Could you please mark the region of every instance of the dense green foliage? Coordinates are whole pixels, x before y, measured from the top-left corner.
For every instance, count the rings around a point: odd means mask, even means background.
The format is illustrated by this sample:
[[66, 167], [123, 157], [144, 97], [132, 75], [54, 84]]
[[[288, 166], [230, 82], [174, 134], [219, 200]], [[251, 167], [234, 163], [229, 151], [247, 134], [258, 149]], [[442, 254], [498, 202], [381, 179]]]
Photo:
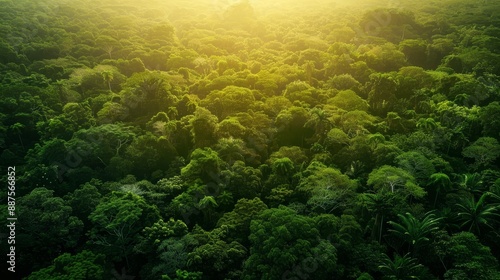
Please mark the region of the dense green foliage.
[[[230, 1], [0, 0], [0, 167], [17, 166], [16, 205], [18, 213], [17, 272], [27, 279], [259, 279], [500, 279], [500, 22], [498, 1], [443, 0], [409, 1]], [[2, 252], [7, 252], [7, 242], [2, 242]]]

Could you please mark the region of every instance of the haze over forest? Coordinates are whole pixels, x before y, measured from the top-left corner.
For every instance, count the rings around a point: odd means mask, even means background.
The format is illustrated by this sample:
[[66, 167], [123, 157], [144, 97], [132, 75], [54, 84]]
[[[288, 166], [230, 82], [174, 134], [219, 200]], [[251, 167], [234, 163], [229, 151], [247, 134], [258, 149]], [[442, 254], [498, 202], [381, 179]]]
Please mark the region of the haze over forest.
[[0, 251], [7, 256], [6, 276], [31, 280], [77, 279], [266, 280], [345, 279], [500, 280], [500, 2], [490, 0], [360, 1], [272, 1], [198, 0], [192, 1], [132, 0], [0, 0], [0, 169], [5, 187], [0, 195], [6, 206], [0, 216], [10, 227], [2, 226]]

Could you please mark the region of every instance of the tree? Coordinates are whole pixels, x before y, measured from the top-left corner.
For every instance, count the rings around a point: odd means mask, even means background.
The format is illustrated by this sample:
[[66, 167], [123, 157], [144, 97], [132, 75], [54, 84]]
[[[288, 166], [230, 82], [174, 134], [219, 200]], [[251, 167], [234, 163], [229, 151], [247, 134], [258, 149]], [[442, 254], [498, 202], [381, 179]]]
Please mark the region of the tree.
[[361, 89], [362, 85], [360, 82], [355, 79], [349, 74], [343, 74], [339, 75], [336, 75], [330, 79], [328, 81], [329, 85], [339, 90], [345, 91], [346, 90], [351, 90], [355, 92], [357, 92]]
[[476, 198], [472, 196], [463, 199], [458, 203], [456, 205], [458, 212], [458, 216], [460, 221], [462, 222], [461, 227], [467, 228], [467, 230], [481, 236], [481, 232], [486, 228], [492, 229], [493, 231], [495, 225], [500, 217], [499, 211], [500, 207], [500, 204], [496, 203], [489, 203], [486, 201], [488, 197], [492, 195], [491, 193], [487, 192], [482, 194], [480, 198], [476, 202]]
[[361, 55], [362, 60], [366, 62], [370, 68], [380, 72], [384, 72], [395, 71], [397, 70], [406, 64], [406, 58], [403, 53], [396, 49], [396, 46], [390, 43], [386, 43], [382, 45], [378, 45], [370, 49], [366, 52]]
[[373, 116], [364, 111], [354, 110], [355, 111], [350, 111], [344, 114], [342, 114], [340, 122], [341, 122], [341, 127], [346, 134], [350, 137], [352, 137], [360, 135], [369, 134], [372, 127], [374, 127], [375, 122], [377, 119]]
[[380, 133], [377, 132], [377, 133], [369, 135], [368, 139], [369, 143], [371, 146], [373, 150], [375, 150], [379, 144], [383, 144], [386, 140], [384, 135]]
[[19, 245], [15, 247], [21, 252], [19, 257], [21, 266], [21, 271], [28, 271], [41, 268], [39, 267], [30, 267], [35, 264], [42, 265], [48, 265], [48, 262], [40, 262], [38, 259], [41, 253], [47, 256], [47, 261], [53, 259], [61, 253], [59, 252], [75, 248], [78, 244], [83, 227], [83, 222], [76, 217], [72, 215], [72, 208], [62, 198], [53, 196], [54, 191], [43, 188], [35, 188], [28, 194], [20, 198], [16, 207], [18, 209], [18, 218], [26, 222], [19, 225], [19, 232], [17, 238]]
[[381, 166], [385, 165], [392, 164], [395, 162], [396, 157], [402, 153], [402, 150], [397, 145], [392, 142], [388, 142], [386, 143], [377, 145], [377, 146], [373, 151], [373, 156], [375, 159], [375, 166]]
[[333, 125], [333, 124], [329, 118], [330, 118], [329, 114], [325, 111], [315, 106], [310, 112], [311, 118], [303, 125], [306, 127], [311, 127], [315, 130], [314, 139], [321, 143], [322, 143], [326, 136], [327, 131], [329, 131]]
[[427, 63], [427, 44], [424, 40], [420, 39], [407, 39], [399, 42], [399, 48], [405, 55], [408, 61], [411, 65], [415, 65], [425, 67]]
[[473, 233], [465, 232], [460, 232], [439, 241], [439, 246], [444, 249], [437, 253], [440, 255], [447, 270], [444, 275], [444, 279], [449, 280], [483, 279], [496, 279], [500, 278], [500, 272], [497, 259], [493, 255], [488, 247], [480, 243], [478, 239]]
[[[209, 195], [208, 184], [206, 185], [199, 184], [200, 181], [198, 180], [188, 187], [185, 191], [178, 195], [168, 204], [167, 211], [171, 216], [182, 218], [184, 222], [188, 224], [194, 223], [198, 222], [199, 224], [203, 224], [201, 213], [199, 209], [200, 207], [199, 203], [201, 199], [208, 195]], [[219, 191], [216, 188], [215, 192]], [[214, 186], [217, 188], [218, 186]]]
[[111, 275], [109, 275], [107, 266], [105, 262], [105, 256], [101, 254], [95, 254], [91, 251], [84, 250], [77, 254], [73, 255], [65, 253], [54, 259], [52, 265], [46, 268], [31, 273], [26, 279], [31, 280], [67, 279], [73, 279], [77, 280], [92, 279], [99, 280], [110, 279]]
[[[193, 251], [189, 253], [187, 263], [189, 268], [196, 271], [202, 271], [204, 275], [216, 278], [216, 279], [229, 272], [238, 273], [245, 256], [247, 255], [247, 249], [236, 241], [228, 242], [222, 240], [224, 233], [224, 229], [215, 229], [211, 232], [203, 233], [208, 238], [207, 242], [202, 241]], [[198, 234], [191, 237], [196, 238]]]
[[186, 166], [181, 169], [181, 175], [186, 178], [194, 180], [199, 178], [206, 182], [214, 181], [220, 173], [223, 168], [224, 163], [219, 157], [217, 152], [209, 148], [205, 148], [203, 149], [197, 149], [192, 152], [190, 158], [190, 162]]
[[148, 257], [148, 262], [142, 267], [141, 276], [145, 279], [157, 279], [165, 275], [173, 275], [177, 270], [185, 268], [188, 257], [187, 246], [184, 238], [188, 232], [187, 225], [182, 221], [171, 218], [166, 222], [160, 219], [151, 226], [143, 229], [140, 243], [133, 250], [139, 253], [144, 254]]
[[71, 193], [64, 197], [69, 203], [73, 210], [73, 212], [79, 219], [83, 221], [86, 226], [89, 222], [88, 217], [99, 203], [102, 196], [97, 187], [101, 187], [103, 183], [95, 179], [90, 182], [85, 183]]
[[130, 112], [130, 117], [139, 117], [146, 116], [150, 118], [160, 111], [167, 112], [169, 107], [173, 106], [177, 101], [176, 88], [173, 77], [165, 72], [160, 72], [146, 71], [144, 72], [135, 73], [123, 83], [123, 91], [121, 101], [122, 104], [132, 109]]
[[433, 39], [432, 44], [428, 45], [427, 52], [428, 57], [427, 61], [430, 68], [434, 68], [438, 66], [443, 58], [447, 55], [451, 53], [453, 51], [454, 45], [453, 40], [449, 38], [435, 38], [437, 39]]
[[307, 199], [307, 204], [312, 206], [313, 210], [317, 209], [329, 213], [336, 209], [340, 208], [339, 212], [347, 207], [354, 194], [354, 190], [357, 185], [355, 181], [351, 180], [348, 176], [343, 174], [337, 169], [327, 167], [319, 162], [312, 162], [303, 173], [303, 177], [300, 181], [297, 187], [297, 194], [300, 198], [303, 201]]
[[428, 273], [423, 265], [418, 263], [416, 259], [412, 258], [407, 254], [402, 257], [396, 254], [393, 261], [386, 254], [382, 263], [379, 267], [380, 272], [385, 276], [381, 279], [388, 280], [392, 279], [395, 280], [427, 279], [431, 279], [422, 277], [429, 277]]
[[212, 196], [204, 196], [198, 203], [198, 207], [202, 212], [204, 216], [204, 219], [205, 225], [211, 226], [213, 222], [214, 209], [218, 207], [219, 206], [214, 197]]
[[171, 278], [168, 276], [162, 276], [162, 279], [169, 280], [201, 280], [203, 274], [200, 272], [189, 272], [185, 270], [178, 269], [176, 272], [176, 278]]
[[113, 102], [106, 102], [101, 110], [98, 111], [97, 116], [98, 123], [103, 124], [109, 124], [114, 123], [118, 121], [122, 121], [128, 118], [130, 114], [130, 109], [123, 105], [119, 103]]
[[326, 136], [324, 143], [326, 147], [327, 148], [334, 153], [336, 152], [342, 148], [349, 145], [351, 141], [349, 140], [351, 140], [347, 134], [342, 130], [338, 128], [331, 128], [333, 129], [329, 130]]
[[417, 181], [422, 184], [426, 184], [430, 176], [436, 171], [431, 161], [420, 152], [413, 151], [411, 152], [406, 152], [401, 154], [396, 157], [395, 161], [398, 163], [399, 167], [409, 172]]
[[216, 142], [216, 133], [218, 121], [218, 118], [214, 115], [208, 110], [201, 107], [197, 107], [194, 116], [190, 119], [189, 123], [191, 128], [191, 134], [192, 132], [195, 147], [198, 148], [206, 147], [210, 146]]
[[[294, 81], [287, 85], [285, 90], [283, 96], [290, 100], [292, 102], [297, 101], [301, 101], [308, 104], [312, 106], [316, 105], [318, 102], [316, 96], [316, 92], [317, 90], [308, 83], [303, 81]], [[306, 64], [309, 65], [311, 64]]]
[[96, 125], [95, 120], [90, 106], [88, 102], [74, 103], [70, 102], [65, 104], [63, 108], [63, 113], [61, 116], [61, 121], [63, 121], [66, 127], [73, 132], [75, 132], [83, 128], [86, 129]]
[[252, 156], [255, 157], [255, 155], [247, 148], [245, 143], [243, 140], [230, 137], [231, 138], [220, 138], [215, 148], [215, 149], [223, 160], [230, 165], [239, 160], [243, 161], [247, 160], [251, 162]]
[[449, 176], [443, 173], [435, 173], [430, 176], [430, 184], [438, 186], [437, 187], [435, 197], [433, 205], [435, 208], [439, 194], [442, 191], [449, 191], [451, 184], [451, 182]]
[[108, 54], [110, 59], [112, 58], [112, 52], [119, 47], [120, 47], [120, 43], [115, 39], [109, 36], [103, 35], [102, 35], [96, 38], [96, 44]]
[[370, 212], [375, 214], [371, 228], [371, 237], [381, 243], [385, 222], [386, 216], [390, 215], [394, 207], [395, 203], [395, 197], [393, 193], [390, 192], [386, 193], [363, 193], [358, 196], [359, 204]]
[[251, 221], [257, 217], [260, 213], [269, 208], [257, 197], [252, 199], [248, 199], [244, 198], [237, 201], [232, 211], [226, 213], [221, 217], [217, 223], [217, 227], [223, 228], [223, 227], [227, 228], [228, 233], [228, 237], [244, 245], [249, 245], [248, 237], [250, 233], [250, 225]]
[[175, 31], [172, 25], [167, 22], [160, 22], [150, 26], [150, 28], [146, 31], [145, 38], [151, 41], [158, 41], [164, 43], [170, 44], [172, 42], [175, 35]]
[[480, 116], [479, 114], [481, 125], [482, 123], [483, 128], [482, 132], [484, 136], [493, 137], [500, 141], [500, 104], [498, 101], [494, 101], [487, 105], [488, 106], [481, 107]]
[[436, 122], [433, 118], [420, 118], [416, 124], [417, 128], [420, 128], [427, 132], [431, 131], [436, 128], [437, 128], [438, 124]]
[[234, 86], [228, 86], [221, 90], [212, 91], [202, 102], [202, 105], [205, 105], [207, 109], [214, 113], [221, 120], [226, 118], [226, 117], [235, 113], [239, 113], [247, 111], [255, 100], [254, 95], [251, 90], [246, 88]]
[[275, 140], [280, 146], [304, 146], [304, 140], [312, 136], [313, 131], [309, 128], [305, 127], [305, 125], [310, 117], [309, 118], [309, 113], [306, 109], [301, 107], [294, 106], [281, 111], [276, 118], [275, 123], [275, 127], [277, 128], [277, 132]]
[[[142, 162], [139, 166], [135, 164], [132, 169], [126, 173], [135, 175], [139, 178], [158, 179], [163, 177], [163, 171], [168, 169], [169, 165], [174, 159], [176, 155], [176, 151], [171, 142], [165, 137], [159, 137], [155, 136], [150, 133], [145, 133], [135, 138], [126, 148], [124, 154], [122, 157], [132, 163]], [[118, 165], [115, 172], [119, 174], [120, 172], [127, 171], [125, 168]], [[125, 170], [120, 170], [121, 168]]]
[[274, 160], [272, 166], [273, 172], [278, 175], [285, 177], [287, 177], [291, 176], [293, 171], [295, 168], [293, 163], [289, 158], [285, 157], [286, 158], [282, 158]]
[[328, 104], [330, 104], [347, 111], [355, 111], [353, 110], [367, 111], [369, 106], [367, 102], [356, 94], [353, 90], [344, 90], [339, 92], [332, 98], [328, 100]]
[[367, 183], [374, 186], [375, 190], [383, 191], [389, 188], [389, 191], [393, 193], [397, 191], [396, 187], [397, 188], [402, 188], [398, 191], [401, 191], [405, 195], [410, 195], [416, 198], [420, 198], [425, 196], [426, 192], [419, 186], [415, 182], [415, 178], [409, 173], [403, 169], [385, 165], [372, 171], [369, 175]]
[[397, 100], [395, 94], [398, 88], [397, 80], [389, 74], [375, 73], [370, 75], [371, 88], [368, 95], [368, 102], [371, 108], [376, 116], [383, 116], [392, 110]]
[[144, 238], [142, 242], [134, 249], [141, 252], [146, 252], [155, 251], [149, 247], [157, 248], [163, 240], [173, 237], [182, 237], [188, 233], [188, 228], [186, 224], [182, 221], [171, 218], [166, 222], [161, 218], [151, 226], [145, 227], [142, 231]]
[[460, 174], [458, 177], [458, 190], [466, 193], [467, 194], [481, 195], [486, 191], [486, 187], [483, 183], [481, 174], [477, 173], [468, 173], [464, 174]]
[[400, 115], [396, 112], [388, 112], [385, 120], [390, 131], [399, 132], [404, 131], [403, 120]]
[[251, 166], [247, 166], [244, 162], [240, 161], [236, 161], [228, 170], [229, 174], [228, 175], [229, 181], [227, 186], [227, 190], [231, 193], [235, 200], [239, 200], [241, 198], [246, 198], [250, 199], [258, 196], [262, 189], [262, 171], [257, 168]]
[[105, 178], [115, 178], [116, 174], [107, 173], [110, 169], [105, 167], [113, 166], [113, 162], [119, 161], [125, 168], [127, 163], [121, 157], [125, 149], [129, 146], [134, 136], [136, 136], [137, 129], [120, 124], [106, 124], [99, 126], [91, 127], [88, 129], [81, 129], [73, 134], [72, 139], [67, 142], [66, 147], [67, 152], [64, 154], [65, 159], [51, 163], [61, 165], [65, 164], [68, 169], [71, 168], [77, 170], [86, 166], [91, 167]]
[[218, 124], [217, 133], [218, 137], [221, 138], [230, 138], [230, 137], [243, 139], [244, 138], [247, 131], [247, 128], [242, 125], [237, 118], [233, 117], [228, 117], [222, 121]]
[[469, 158], [473, 158], [475, 161], [473, 165], [475, 169], [482, 167], [486, 167], [494, 161], [500, 156], [500, 145], [498, 141], [494, 138], [490, 137], [481, 137], [472, 144], [464, 149], [462, 152], [462, 155]]
[[245, 261], [242, 279], [280, 279], [285, 276], [289, 279], [304, 274], [319, 280], [333, 273], [337, 259], [335, 247], [321, 237], [312, 218], [300, 215], [289, 208], [280, 205], [280, 207], [266, 210], [260, 214], [258, 218], [251, 222], [251, 228], [250, 240], [252, 244], [250, 257]]
[[262, 109], [261, 110], [271, 117], [274, 118], [282, 111], [293, 106], [292, 102], [284, 96], [280, 95], [281, 96], [274, 96], [266, 97], [263, 103], [261, 104], [257, 102], [255, 104], [259, 104]]
[[188, 226], [182, 221], [171, 218], [166, 222], [161, 218], [151, 226], [147, 226], [142, 230], [139, 243], [134, 248], [135, 253], [140, 254], [148, 259], [141, 268], [141, 276], [145, 279], [159, 278], [163, 274], [173, 275], [177, 269], [183, 269], [186, 265], [187, 257], [186, 244], [181, 240], [188, 232]]
[[19, 142], [23, 148], [24, 149], [25, 149], [23, 141], [21, 136], [22, 132], [21, 132], [25, 127], [26, 126], [21, 123], [16, 123], [11, 126], [10, 127], [11, 130], [15, 131], [18, 137], [19, 141]]
[[[75, 69], [71, 75], [68, 83], [85, 97], [91, 96], [95, 94], [109, 89], [109, 85], [113, 80], [115, 85], [119, 85], [127, 78], [122, 74], [120, 73], [116, 67], [109, 65], [104, 65], [100, 64], [91, 69], [89, 68], [85, 68]], [[117, 87], [115, 89], [119, 90], [121, 88]], [[111, 76], [114, 77], [110, 80]]]
[[95, 245], [112, 260], [119, 261], [125, 260], [127, 267], [130, 267], [129, 259], [132, 255], [134, 246], [139, 242], [138, 235], [146, 226], [150, 226], [159, 219], [159, 214], [156, 207], [148, 205], [143, 198], [130, 192], [127, 193], [113, 192], [101, 201], [90, 215], [88, 219], [92, 222], [93, 226], [90, 232], [91, 244]]
[[108, 70], [104, 70], [106, 71], [102, 71], [101, 74], [103, 78], [103, 79], [107, 84], [110, 92], [112, 92], [111, 83], [113, 80], [114, 79], [113, 72]]
[[394, 228], [389, 230], [391, 232], [399, 238], [408, 244], [409, 248], [412, 248], [413, 256], [418, 255], [418, 251], [422, 248], [421, 247], [429, 243], [430, 243], [428, 236], [435, 231], [439, 229], [439, 224], [440, 218], [435, 218], [434, 214], [430, 212], [424, 214], [423, 218], [418, 219], [408, 212], [404, 214], [406, 215], [398, 214], [401, 223], [399, 223], [392, 221], [387, 222]]

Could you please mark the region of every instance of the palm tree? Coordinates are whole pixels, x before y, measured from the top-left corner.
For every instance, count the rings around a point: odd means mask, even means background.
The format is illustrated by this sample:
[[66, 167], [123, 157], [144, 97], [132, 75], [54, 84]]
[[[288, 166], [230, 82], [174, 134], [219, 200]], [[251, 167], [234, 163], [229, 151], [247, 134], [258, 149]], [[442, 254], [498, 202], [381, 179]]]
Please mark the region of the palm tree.
[[462, 174], [460, 177], [459, 185], [459, 189], [468, 193], [483, 194], [484, 192], [482, 179], [480, 174], [478, 173], [468, 173], [466, 174]]
[[193, 60], [193, 64], [195, 65], [195, 70], [196, 70], [204, 77], [209, 74], [212, 69], [212, 67], [210, 62], [211, 61], [203, 57], [199, 57]]
[[394, 260], [391, 260], [388, 256], [384, 254], [382, 262], [378, 267], [380, 271], [385, 276], [381, 279], [407, 280], [422, 279], [420, 276], [426, 272], [424, 266], [418, 263], [417, 260], [411, 257], [407, 254], [402, 257], [398, 255], [395, 256]]
[[203, 213], [204, 217], [204, 221], [206, 225], [211, 225], [212, 223], [213, 218], [213, 214], [215, 210], [219, 205], [218, 204], [213, 196], [204, 196], [198, 203], [198, 207]]
[[57, 80], [54, 84], [56, 88], [60, 99], [65, 103], [69, 102], [68, 101], [67, 98], [68, 86], [68, 82], [67, 84], [66, 80]]
[[232, 193], [227, 191], [222, 191], [217, 197], [217, 199], [220, 203], [220, 205], [224, 205], [228, 207], [232, 207], [230, 206], [234, 205], [234, 201]]
[[418, 103], [418, 107], [417, 108], [423, 113], [427, 113], [431, 112], [432, 108], [431, 102], [428, 100], [423, 100]]
[[404, 215], [398, 214], [401, 223], [397, 223], [392, 221], [387, 222], [395, 229], [388, 230], [399, 238], [408, 243], [408, 247], [413, 247], [414, 253], [418, 251], [418, 249], [427, 243], [429, 240], [427, 236], [431, 233], [439, 228], [439, 223], [442, 218], [435, 218], [435, 215], [431, 212], [427, 212], [422, 219], [418, 219], [408, 212]]
[[113, 72], [109, 70], [104, 70], [106, 71], [102, 71], [101, 74], [103, 79], [107, 84], [110, 91], [111, 93], [112, 91], [111, 85], [111, 81], [113, 81], [114, 77]]
[[24, 151], [24, 148], [25, 150], [24, 144], [22, 140], [21, 133], [22, 135], [22, 129], [26, 128], [25, 127], [25, 125], [21, 123], [18, 122], [10, 126], [10, 130], [11, 129], [16, 132], [17, 135], [21, 145]]
[[473, 195], [468, 199], [464, 199], [459, 203], [456, 204], [459, 211], [458, 213], [458, 217], [463, 223], [459, 226], [468, 228], [468, 231], [472, 232], [480, 236], [482, 228], [488, 228], [494, 230], [493, 224], [500, 219], [500, 214], [497, 212], [500, 208], [500, 204], [496, 203], [487, 204], [486, 199], [493, 194], [489, 192], [485, 192], [477, 201]]
[[160, 98], [163, 92], [164, 94], [165, 89], [164, 88], [164, 80], [161, 79], [156, 77], [147, 77], [142, 81], [137, 89], [136, 89], [141, 96], [148, 99], [148, 100], [158, 102], [159, 96]]
[[386, 118], [386, 122], [390, 129], [395, 130], [400, 127], [402, 123], [402, 119], [401, 118], [397, 112], [388, 112]]
[[438, 125], [436, 121], [432, 118], [420, 118], [417, 123], [415, 127], [420, 128], [427, 132], [438, 127]]
[[425, 104], [423, 108], [422, 106], [422, 102], [427, 103], [428, 103], [429, 99], [428, 95], [431, 95], [431, 93], [427, 91], [429, 90], [423, 89], [412, 90], [412, 94], [409, 100], [412, 105], [413, 110], [418, 111], [419, 113], [423, 111], [423, 113], [428, 112], [426, 111], [425, 110]]
[[380, 244], [381, 242], [382, 234], [384, 226], [384, 220], [386, 215], [390, 214], [391, 210], [393, 207], [393, 198], [394, 198], [392, 193], [380, 194], [364, 193], [361, 197], [366, 208], [371, 212], [375, 214], [375, 218], [374, 223], [372, 227], [372, 238], [377, 239]]
[[231, 137], [227, 138], [220, 138], [216, 146], [216, 150], [219, 154], [219, 157], [230, 165], [231, 165], [236, 161], [245, 161], [245, 144], [243, 140], [236, 138]]
[[443, 173], [435, 173], [430, 176], [431, 184], [437, 186], [436, 191], [436, 193], [433, 205], [434, 207], [435, 208], [439, 194], [442, 190], [448, 191], [451, 185], [451, 181], [448, 175], [447, 175]]
[[294, 165], [292, 161], [287, 157], [283, 158], [281, 158], [274, 161], [272, 165], [272, 167], [273, 171], [277, 174], [285, 177], [290, 176], [294, 169]]
[[318, 139], [320, 143], [323, 143], [323, 141], [326, 136], [327, 132], [331, 129], [333, 125], [331, 121], [329, 119], [329, 114], [322, 109], [317, 107], [315, 107], [310, 111], [311, 115], [310, 119], [304, 124], [304, 127], [312, 127], [315, 131], [315, 135]]
[[377, 133], [369, 135], [368, 137], [368, 141], [372, 150], [375, 150], [376, 146], [377, 148], [378, 144], [380, 144], [385, 142], [385, 136], [382, 134], [377, 132]]

